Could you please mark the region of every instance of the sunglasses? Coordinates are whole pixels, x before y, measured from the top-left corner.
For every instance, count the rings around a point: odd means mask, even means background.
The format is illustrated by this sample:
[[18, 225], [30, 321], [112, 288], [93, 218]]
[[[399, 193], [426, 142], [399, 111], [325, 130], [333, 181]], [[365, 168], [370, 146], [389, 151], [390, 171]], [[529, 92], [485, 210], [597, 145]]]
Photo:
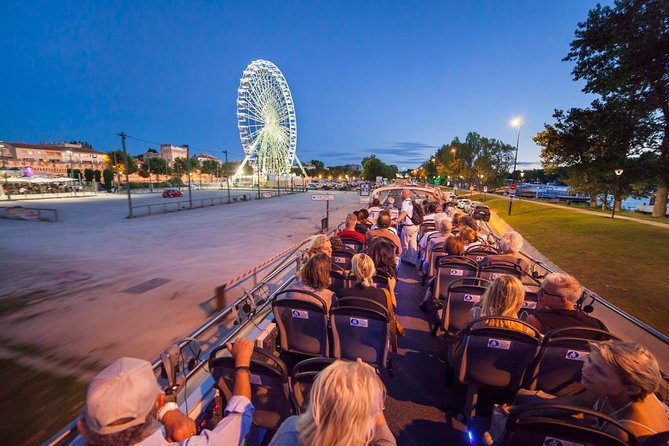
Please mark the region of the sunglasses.
[[560, 298], [564, 297], [558, 294], [547, 292], [543, 287], [540, 287], [538, 291], [539, 293], [555, 297]]

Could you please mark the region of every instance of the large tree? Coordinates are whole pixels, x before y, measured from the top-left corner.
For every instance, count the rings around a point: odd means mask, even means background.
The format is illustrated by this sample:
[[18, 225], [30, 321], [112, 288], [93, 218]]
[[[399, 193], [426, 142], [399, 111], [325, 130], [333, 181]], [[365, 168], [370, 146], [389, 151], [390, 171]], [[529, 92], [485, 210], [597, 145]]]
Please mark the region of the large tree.
[[377, 177], [380, 177], [392, 180], [396, 179], [398, 168], [394, 165], [388, 165], [374, 155], [363, 158], [361, 163], [363, 167], [362, 174], [362, 178], [367, 181], [375, 181]]
[[666, 208], [669, 180], [669, 2], [665, 0], [616, 0], [613, 7], [598, 5], [589, 12], [587, 20], [579, 25], [575, 33], [576, 38], [571, 44], [571, 50], [564, 60], [577, 63], [572, 72], [576, 80], [582, 79], [586, 81], [584, 92], [600, 94], [605, 102], [614, 100], [653, 125], [660, 136], [657, 146], [645, 148], [657, 152], [659, 179], [653, 216], [663, 216]]
[[211, 178], [215, 174], [218, 176], [221, 172], [221, 164], [219, 161], [211, 159], [207, 159], [201, 162], [201, 172], [203, 173], [210, 174]]

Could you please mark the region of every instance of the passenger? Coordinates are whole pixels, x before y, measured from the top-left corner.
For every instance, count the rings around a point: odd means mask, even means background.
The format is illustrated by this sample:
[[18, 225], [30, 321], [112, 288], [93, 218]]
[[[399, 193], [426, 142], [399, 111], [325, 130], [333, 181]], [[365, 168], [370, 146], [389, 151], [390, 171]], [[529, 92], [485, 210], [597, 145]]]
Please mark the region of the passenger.
[[[611, 417], [642, 441], [659, 432], [669, 431], [669, 421], [667, 417], [666, 408], [658, 399], [655, 394], [659, 387], [662, 379], [657, 361], [649, 350], [636, 343], [615, 340], [590, 344], [590, 353], [583, 364], [581, 383], [586, 390], [576, 395], [556, 398], [542, 392], [521, 391], [514, 401], [514, 405], [522, 405], [548, 399], [557, 404], [570, 405], [593, 409]], [[618, 431], [606, 422], [594, 427], [615, 435]], [[491, 437], [487, 435], [489, 442]]]
[[389, 211], [384, 210], [380, 212], [377, 221], [377, 229], [370, 230], [367, 234], [367, 238], [370, 240], [375, 237], [384, 237], [391, 241], [395, 246], [395, 252], [398, 257], [402, 252], [402, 248], [399, 237], [395, 233], [391, 231], [391, 217]]
[[[481, 298], [480, 302], [472, 308], [471, 312], [472, 320], [482, 317], [494, 316], [518, 318], [518, 312], [521, 309], [525, 299], [525, 288], [521, 281], [515, 277], [511, 276], [500, 276], [494, 280], [486, 290]], [[526, 333], [533, 336], [537, 333], [523, 324], [512, 321], [502, 320], [486, 320], [485, 325], [489, 327], [501, 328], [505, 328]]]
[[[464, 255], [465, 248], [464, 239], [459, 236], [451, 236], [453, 237], [448, 237], [444, 243], [444, 251], [446, 256], [460, 256]], [[427, 282], [427, 289], [422, 300], [419, 305], [420, 309], [425, 312], [429, 311], [430, 307], [430, 303], [433, 303], [434, 289], [436, 281], [434, 276]], [[435, 310], [436, 312], [436, 305]]]
[[[331, 263], [330, 257], [323, 253], [318, 253], [308, 259], [298, 274], [298, 278], [287, 290], [305, 290], [314, 293], [324, 301], [328, 310], [331, 308], [332, 301], [336, 299], [336, 295], [328, 288], [331, 283], [330, 273]], [[309, 301], [314, 300], [312, 297], [301, 293], [288, 293], [286, 297]]]
[[372, 206], [368, 209], [369, 216], [368, 217], [368, 221], [373, 225], [377, 224], [377, 221], [379, 214], [383, 209], [381, 206], [380, 201], [378, 197], [374, 197], [372, 202]]
[[310, 391], [308, 407], [302, 415], [290, 417], [280, 425], [269, 446], [355, 446], [360, 445], [383, 446], [395, 445], [396, 443], [383, 414], [386, 391], [384, 385], [374, 369], [360, 360], [351, 362], [338, 360], [318, 374]]
[[[211, 430], [205, 430], [197, 436], [195, 422], [180, 411], [175, 403], [166, 403], [164, 393], [160, 390], [150, 363], [144, 360], [125, 357], [113, 362], [94, 377], [88, 388], [83, 414], [77, 425], [86, 446], [119, 445], [167, 445], [169, 441], [184, 445], [214, 445], [218, 444], [239, 445], [250, 430], [254, 408], [250, 400], [251, 392], [249, 366], [254, 347], [253, 340], [239, 339], [232, 345], [228, 344], [228, 349], [234, 358], [236, 371], [233, 392], [224, 412], [226, 416]], [[164, 424], [167, 440], [159, 429], [153, 429], [155, 419]]]
[[518, 264], [524, 271], [528, 270], [529, 266], [527, 262], [520, 253], [524, 242], [522, 235], [515, 231], [511, 231], [504, 234], [499, 241], [499, 247], [502, 254], [494, 255], [488, 255], [479, 261], [479, 266], [486, 266], [498, 261], [506, 261]]
[[344, 246], [342, 241], [340, 237], [336, 236], [332, 236], [328, 239], [330, 240], [331, 248], [332, 251], [339, 251], [344, 249]]
[[369, 213], [367, 209], [366, 208], [362, 208], [357, 212], [356, 216], [358, 217], [358, 223], [364, 226], [366, 226], [365, 232], [371, 228], [372, 224], [368, 219], [369, 215]]
[[418, 226], [414, 224], [411, 219], [413, 216], [413, 202], [411, 199], [411, 191], [407, 189], [402, 190], [402, 199], [401, 212], [396, 220], [400, 228], [400, 236], [402, 251], [401, 260], [411, 265], [415, 265], [417, 262], [417, 240]]
[[358, 225], [358, 219], [355, 214], [348, 214], [345, 220], [345, 230], [341, 231], [335, 234], [343, 240], [347, 238], [356, 240], [363, 244], [366, 243], [366, 237], [364, 233], [361, 233], [356, 229]]
[[383, 289], [374, 287], [373, 277], [376, 275], [376, 269], [372, 258], [367, 255], [362, 253], [358, 253], [352, 257], [352, 266], [351, 271], [356, 279], [356, 283], [351, 287], [343, 289], [337, 296], [342, 297], [350, 296], [366, 298], [374, 301], [380, 304], [385, 308], [389, 309], [389, 298], [389, 294], [386, 294]]
[[419, 251], [424, 255], [425, 254], [425, 250], [427, 246], [427, 241], [430, 237], [439, 232], [439, 228], [440, 222], [444, 217], [438, 217], [436, 213], [433, 221], [434, 221], [435, 225], [435, 229], [431, 230], [425, 231], [421, 237], [418, 242]]
[[332, 254], [332, 245], [330, 241], [326, 235], [322, 234], [317, 234], [312, 236], [307, 240], [305, 253], [304, 254], [303, 259], [305, 262], [311, 257], [316, 254], [320, 253], [324, 253], [331, 258]]
[[389, 287], [393, 304], [397, 307], [395, 292], [394, 292], [397, 281], [396, 269], [397, 265], [397, 259], [395, 255], [396, 246], [390, 240], [384, 237], [375, 237], [367, 244], [367, 253], [373, 260], [377, 273], [383, 273], [387, 278], [388, 276]]
[[576, 305], [582, 294], [582, 289], [576, 278], [564, 273], [551, 273], [546, 275], [537, 294], [538, 303], [536, 312], [528, 317], [526, 322], [533, 326], [543, 334], [553, 329], [574, 327], [586, 327], [607, 330], [606, 326], [599, 320], [577, 309]]
[[449, 238], [453, 236], [452, 231], [452, 224], [450, 220], [444, 218], [439, 220], [439, 231], [438, 235], [431, 237], [428, 242], [426, 250], [425, 259], [426, 259], [423, 265], [423, 273], [427, 275], [431, 270], [431, 262], [433, 250], [439, 245], [445, 242]]
[[[465, 249], [474, 246], [480, 245], [482, 243], [478, 239], [477, 232], [470, 227], [461, 225], [461, 228], [458, 234], [462, 237], [465, 243]], [[462, 224], [462, 219], [460, 221]]]
[[435, 217], [437, 209], [437, 205], [434, 203], [428, 203], [425, 207], [426, 211], [424, 216], [423, 217], [423, 223], [427, 223], [434, 222]]

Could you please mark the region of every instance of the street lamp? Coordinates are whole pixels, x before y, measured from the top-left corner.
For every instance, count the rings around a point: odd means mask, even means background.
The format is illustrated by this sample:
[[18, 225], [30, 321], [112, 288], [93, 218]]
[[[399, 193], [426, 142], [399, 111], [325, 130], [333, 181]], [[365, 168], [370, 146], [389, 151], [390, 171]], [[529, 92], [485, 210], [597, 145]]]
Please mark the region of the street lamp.
[[10, 200], [11, 198], [10, 192], [8, 186], [8, 180], [6, 161], [7, 157], [5, 153], [5, 149], [6, 145], [0, 144], [0, 152], [2, 155], [3, 168], [4, 176], [4, 184], [3, 188], [7, 191], [7, 199]]
[[[520, 118], [516, 118], [511, 122], [512, 126], [518, 126], [517, 141], [515, 154], [514, 161], [514, 165], [512, 173], [512, 183], [515, 187], [515, 170], [516, 172], [518, 154], [520, 130], [523, 122]], [[512, 204], [513, 198], [510, 196], [509, 200], [509, 204], [508, 215], [511, 216]]]
[[224, 152], [225, 158], [225, 167], [224, 171], [226, 176], [227, 191], [227, 195], [228, 203], [231, 203], [230, 190], [229, 174], [228, 169], [228, 151], [227, 149], [222, 151], [223, 154]]
[[77, 191], [76, 190], [76, 188], [74, 186], [74, 181], [73, 162], [73, 153], [71, 150], [67, 150], [66, 153], [69, 154], [70, 162], [70, 171], [69, 178], [70, 176], [73, 180], [72, 184], [73, 190]]
[[618, 192], [619, 186], [619, 178], [625, 170], [621, 168], [614, 170], [615, 176], [615, 186], [613, 195], [612, 212], [612, 219], [615, 218], [616, 193]]

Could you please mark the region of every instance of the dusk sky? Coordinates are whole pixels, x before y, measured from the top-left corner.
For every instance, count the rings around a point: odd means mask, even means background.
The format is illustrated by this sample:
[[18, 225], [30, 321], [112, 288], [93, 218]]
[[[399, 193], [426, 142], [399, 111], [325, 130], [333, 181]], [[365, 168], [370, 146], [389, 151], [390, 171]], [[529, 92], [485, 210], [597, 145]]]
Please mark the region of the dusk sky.
[[[0, 109], [0, 140], [30, 142], [84, 140], [102, 152], [120, 148], [119, 131], [152, 142], [190, 145], [195, 153], [206, 152], [222, 158], [221, 150], [229, 149], [231, 159], [243, 159], [236, 118], [236, 95], [243, 69], [254, 60], [265, 59], [274, 62], [286, 77], [295, 102], [298, 131], [297, 156], [304, 162], [317, 158], [330, 165], [358, 162], [371, 153], [403, 169], [417, 166], [442, 145], [471, 131], [515, 145], [517, 132], [509, 123], [516, 115], [522, 118], [519, 158], [520, 169], [539, 165], [539, 148], [530, 140], [551, 118], [554, 109], [588, 105], [593, 98], [581, 93], [583, 83], [572, 81], [572, 63], [563, 62], [576, 28], [596, 2], [587, 0], [467, 1], [262, 2], [204, 1], [0, 1], [0, 81], [3, 105]], [[137, 155], [156, 145], [130, 139], [128, 150]]]

